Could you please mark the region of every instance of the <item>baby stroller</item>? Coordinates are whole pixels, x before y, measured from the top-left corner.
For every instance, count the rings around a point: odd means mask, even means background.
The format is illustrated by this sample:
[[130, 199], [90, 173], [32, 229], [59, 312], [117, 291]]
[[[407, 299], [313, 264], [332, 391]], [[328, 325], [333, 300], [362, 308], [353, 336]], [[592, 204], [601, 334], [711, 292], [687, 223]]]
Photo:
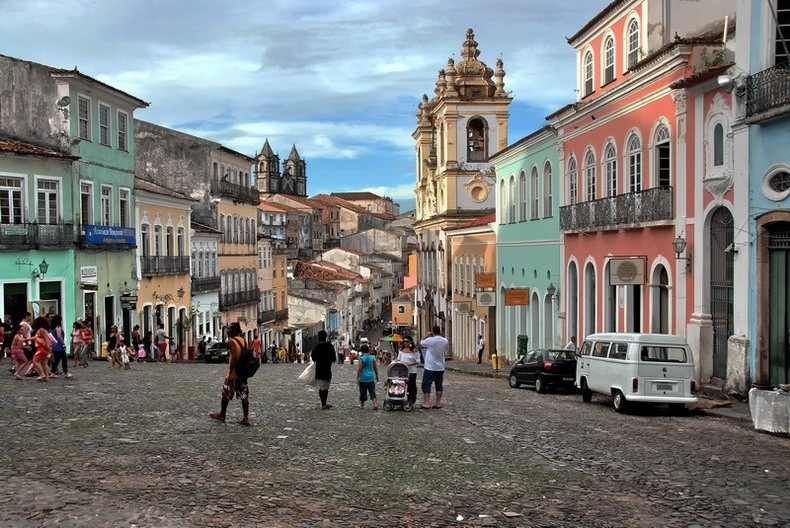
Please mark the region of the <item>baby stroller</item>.
[[387, 368], [386, 393], [383, 407], [385, 411], [389, 411], [398, 406], [407, 412], [413, 410], [413, 404], [408, 400], [407, 393], [409, 374], [408, 366], [404, 363], [399, 361], [393, 361]]

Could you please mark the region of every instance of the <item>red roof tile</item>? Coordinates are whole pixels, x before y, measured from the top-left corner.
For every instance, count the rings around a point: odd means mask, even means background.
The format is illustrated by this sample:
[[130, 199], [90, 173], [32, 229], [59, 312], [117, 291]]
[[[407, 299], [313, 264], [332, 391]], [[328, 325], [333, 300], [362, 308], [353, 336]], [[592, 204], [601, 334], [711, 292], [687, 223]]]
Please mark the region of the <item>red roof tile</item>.
[[6, 153], [25, 156], [56, 158], [60, 158], [66, 160], [74, 160], [79, 159], [78, 157], [56, 150], [31, 144], [23, 141], [4, 137], [0, 137], [0, 153]]

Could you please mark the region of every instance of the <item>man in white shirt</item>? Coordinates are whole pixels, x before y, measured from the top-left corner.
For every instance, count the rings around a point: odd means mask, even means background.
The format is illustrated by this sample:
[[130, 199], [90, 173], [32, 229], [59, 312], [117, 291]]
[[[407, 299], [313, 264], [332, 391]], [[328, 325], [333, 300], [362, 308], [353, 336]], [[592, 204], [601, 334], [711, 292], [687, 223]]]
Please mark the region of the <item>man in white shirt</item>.
[[575, 352], [577, 352], [576, 338], [577, 337], [573, 336], [569, 339], [571, 340], [566, 344], [565, 349], [565, 350], [569, 350]]
[[[441, 330], [439, 326], [434, 326], [432, 331], [420, 342], [420, 347], [426, 349], [424, 360], [424, 370], [422, 384], [423, 399], [422, 406], [423, 409], [442, 409], [443, 380], [445, 368], [445, 358], [449, 348], [449, 341], [441, 335]], [[430, 401], [431, 386], [435, 383], [436, 391], [436, 396], [435, 403], [431, 408]]]
[[484, 352], [484, 344], [485, 346], [484, 340], [482, 334], [478, 334], [478, 364], [481, 364]]

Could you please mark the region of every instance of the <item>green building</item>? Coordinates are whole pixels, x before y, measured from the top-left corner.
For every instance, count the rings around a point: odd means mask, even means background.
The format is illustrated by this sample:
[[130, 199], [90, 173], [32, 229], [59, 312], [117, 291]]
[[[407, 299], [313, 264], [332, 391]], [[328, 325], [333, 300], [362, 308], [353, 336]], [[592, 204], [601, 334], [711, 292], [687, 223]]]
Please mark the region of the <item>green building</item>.
[[498, 352], [510, 361], [517, 359], [519, 336], [528, 337], [528, 349], [561, 346], [558, 310], [561, 242], [559, 230], [559, 177], [557, 137], [553, 129], [547, 125], [497, 153], [491, 160], [495, 167], [497, 187], [497, 335]]

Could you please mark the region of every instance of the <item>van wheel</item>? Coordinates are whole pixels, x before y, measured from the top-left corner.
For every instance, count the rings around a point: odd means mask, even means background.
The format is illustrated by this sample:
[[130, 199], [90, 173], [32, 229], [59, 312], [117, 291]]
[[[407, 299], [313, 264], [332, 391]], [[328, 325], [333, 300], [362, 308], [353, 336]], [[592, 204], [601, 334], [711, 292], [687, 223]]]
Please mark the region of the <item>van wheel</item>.
[[517, 378], [514, 374], [513, 374], [509, 376], [509, 384], [511, 388], [518, 388], [520, 387], [520, 383]]
[[592, 392], [587, 385], [586, 378], [581, 379], [581, 390], [583, 402], [587, 403], [591, 402], [592, 396]]
[[613, 396], [613, 405], [615, 410], [619, 413], [625, 413], [627, 406], [627, 401], [621, 391], [615, 389]]
[[537, 376], [535, 382], [535, 391], [542, 394], [545, 393], [547, 389], [546, 384], [543, 380], [541, 376]]

